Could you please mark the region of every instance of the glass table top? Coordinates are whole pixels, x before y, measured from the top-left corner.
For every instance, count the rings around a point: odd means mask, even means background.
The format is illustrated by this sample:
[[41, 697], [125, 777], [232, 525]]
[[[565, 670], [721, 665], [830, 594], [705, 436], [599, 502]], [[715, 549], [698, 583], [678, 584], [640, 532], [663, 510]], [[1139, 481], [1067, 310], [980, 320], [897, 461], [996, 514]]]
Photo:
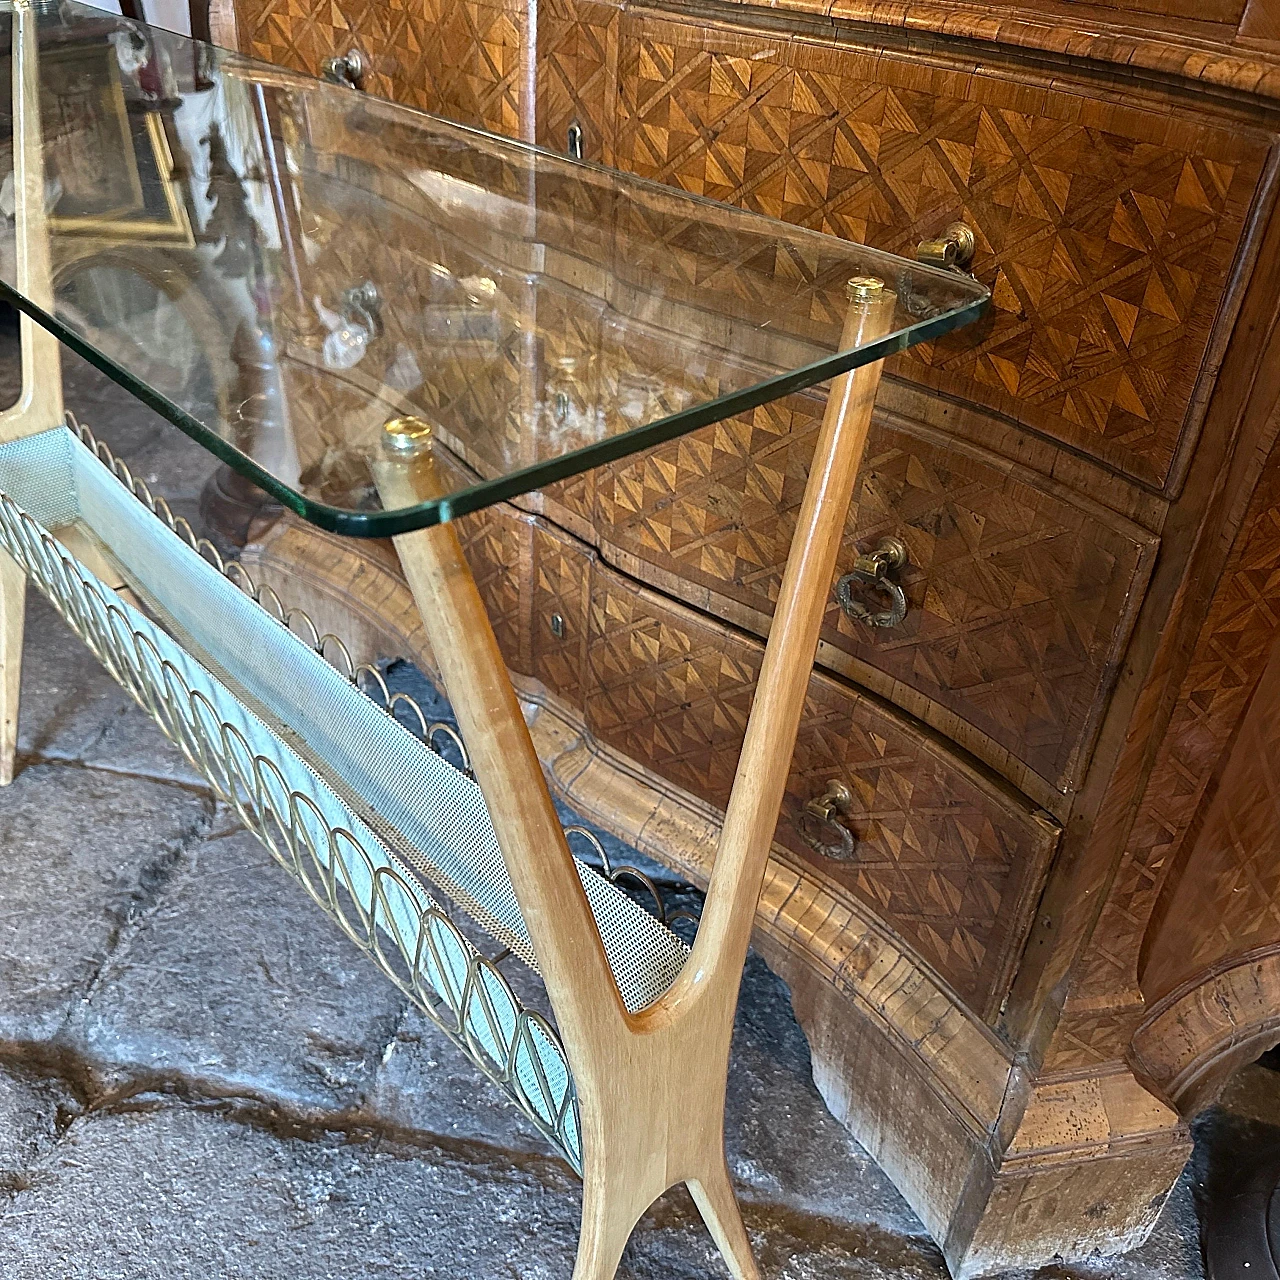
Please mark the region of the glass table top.
[[[25, 13], [28, 35], [5, 74], [40, 110], [17, 112], [9, 89], [0, 163], [0, 294], [287, 507], [321, 527], [356, 536], [383, 536], [438, 522], [551, 483], [741, 413], [965, 324], [981, 312], [989, 292], [972, 279], [474, 130], [71, 3], [36, 3]], [[439, 461], [438, 497], [384, 510], [374, 477], [391, 418], [428, 424]], [[849, 280], [874, 276], [897, 295], [889, 331], [873, 343], [842, 345]], [[34, 197], [15, 217], [15, 153], [43, 177], [44, 211]], [[52, 284], [40, 289], [19, 273], [25, 247], [37, 240], [48, 244]], [[15, 50], [13, 9], [0, 13], [0, 49]]]

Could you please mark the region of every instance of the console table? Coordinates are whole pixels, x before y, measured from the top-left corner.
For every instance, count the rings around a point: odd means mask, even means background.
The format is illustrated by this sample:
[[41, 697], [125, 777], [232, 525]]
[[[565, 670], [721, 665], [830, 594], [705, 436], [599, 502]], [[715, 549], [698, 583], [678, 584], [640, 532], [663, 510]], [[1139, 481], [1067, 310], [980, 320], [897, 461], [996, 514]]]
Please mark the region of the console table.
[[[637, 1218], [669, 1187], [686, 1182], [733, 1276], [757, 1276], [724, 1158], [723, 1112], [734, 1007], [848, 507], [885, 356], [945, 336], [981, 315], [989, 292], [965, 273], [916, 263], [515, 144], [66, 3], [17, 2], [4, 9], [12, 54], [10, 221], [0, 291], [22, 314], [23, 393], [0, 421], [0, 776], [13, 777], [25, 587], [31, 580], [305, 891], [510, 1096], [584, 1178], [577, 1280], [611, 1280]], [[830, 388], [788, 555], [696, 936], [690, 946], [586, 860], [592, 840], [562, 826], [454, 520], [751, 412], [826, 381]], [[288, 597], [193, 533], [153, 486], [61, 410], [59, 343], [74, 349], [306, 523], [351, 538], [391, 538], [462, 733], [435, 724]], [[359, 275], [410, 229], [396, 270], [331, 293], [325, 248], [338, 249]], [[521, 1005], [501, 969], [508, 956], [542, 975], [554, 1020]], [[889, 550], [845, 587], [852, 595], [900, 599]], [[323, 235], [303, 194], [313, 183], [343, 216], [336, 238]], [[390, 316], [414, 343], [390, 341]]]
[[[412, 0], [214, 0], [210, 15], [219, 43], [459, 120], [910, 257], [961, 222], [974, 234], [970, 269], [994, 294], [978, 326], [888, 362], [839, 557], [757, 922], [757, 943], [790, 986], [824, 1096], [915, 1207], [959, 1276], [1120, 1251], [1144, 1239], [1189, 1151], [1187, 1124], [1236, 1065], [1280, 1039], [1275, 816], [1270, 790], [1279, 555], [1276, 148], [1280, 133], [1280, 24], [1269, 0], [1041, 0], [755, 0]], [[801, 392], [710, 432], [462, 519], [459, 530], [554, 785], [581, 810], [695, 879], [708, 874], [793, 522], [824, 404]], [[256, 526], [244, 557], [266, 581], [287, 574], [309, 609], [360, 636], [364, 657], [404, 653], [431, 661], [405, 581], [387, 547], [335, 542], [288, 519]], [[841, 610], [836, 583], [892, 537], [905, 547], [903, 620], [874, 629]], [[332, 241], [332, 295], [363, 281]], [[318, 227], [340, 226], [313, 183], [302, 216]], [[856, 600], [887, 612], [884, 590], [860, 588]]]

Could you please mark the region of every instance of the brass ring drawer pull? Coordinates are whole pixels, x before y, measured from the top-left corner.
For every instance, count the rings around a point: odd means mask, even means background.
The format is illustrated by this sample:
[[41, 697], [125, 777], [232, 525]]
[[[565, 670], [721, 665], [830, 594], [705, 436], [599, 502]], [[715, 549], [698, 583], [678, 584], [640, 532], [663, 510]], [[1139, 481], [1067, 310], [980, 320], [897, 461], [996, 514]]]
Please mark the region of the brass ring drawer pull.
[[[908, 562], [907, 549], [900, 539], [887, 536], [870, 555], [859, 555], [852, 570], [837, 581], [836, 598], [847, 617], [872, 627], [889, 628], [898, 626], [906, 616], [908, 605], [905, 593], [899, 583], [887, 576], [890, 571], [901, 570]], [[860, 587], [872, 588], [884, 594], [890, 600], [888, 609], [876, 612], [854, 597], [854, 590]]]
[[796, 829], [807, 845], [822, 856], [840, 861], [847, 861], [853, 857], [855, 842], [853, 832], [840, 820], [851, 813], [853, 806], [853, 796], [848, 786], [838, 780], [831, 780], [822, 795], [810, 798], [796, 819]]

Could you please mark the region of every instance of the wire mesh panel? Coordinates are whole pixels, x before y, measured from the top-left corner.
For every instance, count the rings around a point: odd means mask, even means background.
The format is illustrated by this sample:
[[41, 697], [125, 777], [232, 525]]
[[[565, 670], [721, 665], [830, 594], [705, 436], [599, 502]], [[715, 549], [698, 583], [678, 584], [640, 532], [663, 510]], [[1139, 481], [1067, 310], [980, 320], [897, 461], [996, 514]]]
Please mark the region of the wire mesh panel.
[[[419, 869], [490, 934], [536, 970], [536, 957], [478, 784], [429, 749], [284, 624], [243, 593], [218, 568], [149, 514], [132, 478], [114, 474], [65, 428], [61, 433], [78, 516], [99, 534], [139, 592], [162, 607], [167, 618], [241, 688], [300, 737], [325, 768], [402, 837]], [[618, 988], [629, 1011], [636, 1012], [665, 993], [683, 966], [688, 946], [642, 908], [579, 859], [578, 866]], [[6, 488], [4, 457], [10, 449], [40, 449], [47, 436], [36, 436], [0, 451], [0, 488]], [[48, 486], [55, 473], [35, 468]]]
[[[0, 447], [0, 546], [14, 558], [108, 671], [150, 715], [280, 864], [405, 993], [508, 1094], [575, 1167], [582, 1168], [576, 1092], [556, 1030], [539, 1014], [523, 1007], [497, 965], [477, 951], [424, 886], [314, 769], [237, 696], [151, 619], [130, 605], [76, 560], [45, 526], [93, 515], [113, 521], [108, 529], [93, 525], [114, 549], [121, 519], [150, 525], [137, 543], [167, 544], [162, 566], [178, 555], [228, 581], [177, 535], [164, 503], [134, 489], [131, 477], [112, 475], [66, 429]], [[272, 648], [306, 647], [277, 622]], [[116, 507], [99, 490], [111, 486], [129, 501]], [[193, 591], [188, 575], [174, 582], [179, 594]], [[261, 609], [227, 584], [246, 606], [271, 621]], [[404, 732], [385, 712], [378, 712], [389, 725]], [[470, 779], [438, 760], [471, 787]], [[245, 635], [229, 632], [243, 648]]]

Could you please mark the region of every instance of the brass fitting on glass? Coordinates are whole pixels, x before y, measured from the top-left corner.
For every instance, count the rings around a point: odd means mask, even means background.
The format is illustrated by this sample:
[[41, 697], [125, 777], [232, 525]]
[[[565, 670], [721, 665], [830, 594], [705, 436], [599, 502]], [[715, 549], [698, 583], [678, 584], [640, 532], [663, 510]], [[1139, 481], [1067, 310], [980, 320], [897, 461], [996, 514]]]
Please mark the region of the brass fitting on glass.
[[966, 272], [976, 252], [976, 237], [972, 229], [964, 222], [955, 222], [946, 227], [939, 238], [921, 241], [917, 248], [916, 258], [921, 263], [946, 269]]
[[423, 419], [412, 415], [405, 415], [390, 419], [383, 426], [383, 447], [386, 453], [400, 459], [414, 459], [422, 456], [430, 451], [434, 431], [432, 425]]
[[373, 463], [372, 471], [385, 507], [403, 507], [437, 498], [448, 488], [439, 469], [439, 462], [433, 451], [434, 431], [432, 424], [415, 415], [402, 415], [386, 421], [382, 427], [381, 459]]
[[877, 277], [865, 276], [852, 277], [847, 283], [845, 290], [847, 299], [851, 302], [858, 302], [867, 303], [878, 299], [884, 289], [884, 282]]

